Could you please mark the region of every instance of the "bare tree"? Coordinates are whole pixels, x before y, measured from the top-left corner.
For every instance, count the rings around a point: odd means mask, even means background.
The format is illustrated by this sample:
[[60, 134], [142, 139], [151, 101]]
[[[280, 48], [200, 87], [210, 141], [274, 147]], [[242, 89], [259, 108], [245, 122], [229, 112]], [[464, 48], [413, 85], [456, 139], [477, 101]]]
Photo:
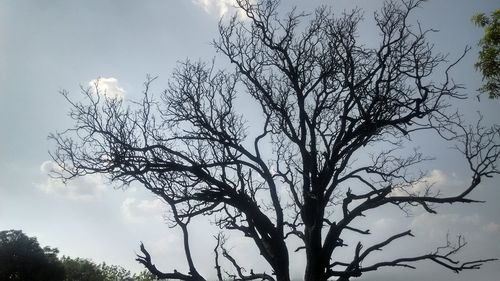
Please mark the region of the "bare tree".
[[[290, 280], [290, 239], [297, 239], [301, 245], [296, 251], [305, 251], [304, 281], [347, 280], [384, 267], [414, 268], [417, 261], [428, 260], [456, 272], [478, 268], [490, 259], [459, 262], [453, 255], [466, 245], [463, 238], [432, 251], [371, 263], [366, 258], [397, 240], [412, 236], [410, 230], [393, 235], [373, 245], [365, 245], [361, 241], [352, 247], [352, 258], [331, 259], [351, 233], [369, 235], [371, 230], [354, 227], [359, 217], [370, 216], [372, 210], [391, 205], [399, 207], [404, 215], [419, 208], [434, 214], [439, 204], [479, 202], [468, 197], [483, 179], [499, 173], [496, 164], [500, 154], [499, 127], [467, 126], [449, 104], [464, 97], [448, 75], [455, 62], [447, 62], [445, 56], [434, 53], [425, 36], [431, 31], [409, 25], [409, 15], [422, 2], [410, 0], [386, 3], [374, 17], [381, 37], [377, 47], [369, 48], [358, 42], [357, 28], [363, 17], [358, 9], [335, 16], [329, 8], [321, 7], [311, 14], [291, 12], [282, 17], [278, 12], [278, 0], [257, 2], [237, 0], [244, 15], [221, 21], [219, 26], [220, 38], [214, 42], [215, 49], [235, 66], [234, 70], [220, 70], [212, 63], [186, 61], [178, 66], [160, 100], [153, 98], [148, 88], [154, 79], [147, 80], [142, 101], [128, 103], [118, 98], [105, 98], [97, 87], [83, 90], [86, 100], [78, 103], [64, 94], [72, 106], [71, 117], [76, 122], [73, 128], [50, 136], [58, 145], [52, 156], [62, 169], [59, 176], [66, 180], [83, 175], [98, 173], [107, 175], [111, 181], [126, 184], [136, 181], [164, 200], [170, 206], [172, 223], [181, 230], [189, 272], [164, 272], [156, 267], [143, 244], [137, 260], [158, 277], [182, 280], [206, 280], [197, 269], [195, 259], [191, 254], [188, 228], [194, 217], [208, 214], [221, 230], [240, 233], [252, 240], [272, 270], [271, 275], [246, 269], [225, 247], [226, 235], [216, 235], [215, 272], [219, 280]], [[455, 145], [469, 165], [472, 176], [461, 192], [445, 197], [430, 187], [423, 190], [414, 188], [425, 176], [426, 157], [417, 150], [412, 150], [412, 136], [421, 133], [440, 136]], [[240, 112], [250, 99], [255, 103], [256, 121], [248, 121]]]

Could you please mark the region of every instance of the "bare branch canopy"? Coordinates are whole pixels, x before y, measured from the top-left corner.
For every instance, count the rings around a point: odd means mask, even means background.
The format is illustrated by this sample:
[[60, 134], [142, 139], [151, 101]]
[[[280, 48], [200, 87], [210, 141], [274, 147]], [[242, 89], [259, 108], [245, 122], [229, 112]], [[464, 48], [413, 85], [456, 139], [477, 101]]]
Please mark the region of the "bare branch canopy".
[[[279, 2], [274, 0], [253, 1], [237, 0], [238, 7], [244, 14], [221, 20], [218, 28], [220, 36], [213, 43], [218, 54], [229, 61], [233, 68], [219, 69], [215, 63], [187, 61], [179, 64], [160, 99], [153, 97], [149, 89], [155, 78], [146, 80], [142, 101], [133, 101], [103, 96], [98, 87], [83, 89], [84, 101], [78, 102], [63, 93], [72, 107], [70, 115], [75, 126], [50, 136], [57, 146], [51, 155], [62, 169], [58, 175], [66, 180], [93, 173], [106, 174], [111, 181], [126, 185], [135, 181], [162, 199], [170, 208], [171, 224], [182, 231], [187, 272], [157, 268], [143, 243], [137, 260], [157, 277], [179, 280], [209, 280], [197, 268], [199, 261], [192, 254], [188, 228], [195, 217], [208, 216], [224, 232], [238, 233], [251, 241], [273, 272], [255, 272], [251, 265], [237, 259], [226, 246], [227, 236], [221, 233], [215, 237], [213, 276], [220, 280], [290, 280], [290, 255], [295, 251], [305, 251], [303, 281], [349, 280], [384, 267], [415, 268], [416, 262], [426, 260], [455, 272], [478, 268], [489, 259], [460, 262], [453, 255], [467, 244], [461, 237], [455, 244], [447, 240], [446, 246], [418, 253], [402, 253], [400, 258], [375, 262], [366, 258], [398, 241], [413, 237], [411, 230], [393, 234], [374, 244], [345, 245], [344, 240], [350, 234], [370, 235], [372, 229], [359, 228], [358, 219], [372, 215], [374, 209], [397, 205], [403, 215], [415, 208], [435, 214], [437, 205], [479, 202], [470, 195], [484, 178], [499, 174], [498, 164], [500, 127], [469, 126], [451, 105], [453, 101], [464, 98], [449, 72], [461, 58], [451, 63], [442, 55], [434, 52], [432, 43], [427, 40], [428, 31], [410, 23], [410, 16], [423, 1], [410, 0], [386, 2], [374, 18], [380, 39], [373, 47], [364, 46], [358, 38], [358, 27], [364, 16], [359, 9], [336, 14], [329, 7], [320, 7], [311, 14], [292, 12], [285, 15], [279, 13]], [[426, 190], [413, 188], [425, 177], [425, 163], [430, 159], [414, 147], [412, 136], [419, 134], [438, 135], [455, 146], [472, 172], [470, 181], [454, 194], [444, 196], [429, 186]], [[334, 258], [337, 250], [347, 247], [353, 254], [342, 260]], [[300, 241], [299, 248], [290, 248], [291, 238]], [[245, 105], [252, 108], [253, 116], [243, 115]]]

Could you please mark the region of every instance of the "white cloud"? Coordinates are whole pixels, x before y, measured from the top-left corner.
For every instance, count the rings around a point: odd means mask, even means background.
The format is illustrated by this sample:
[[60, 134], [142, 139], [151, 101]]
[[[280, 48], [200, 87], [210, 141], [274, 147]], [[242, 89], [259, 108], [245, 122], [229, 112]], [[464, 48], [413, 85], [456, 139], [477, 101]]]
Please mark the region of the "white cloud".
[[103, 77], [95, 79], [92, 80], [88, 83], [91, 88], [95, 91], [96, 86], [98, 90], [97, 92], [102, 95], [109, 98], [118, 99], [123, 99], [123, 98], [125, 94], [125, 90], [118, 85], [118, 81], [116, 78], [110, 77], [108, 78]]
[[121, 210], [125, 221], [135, 223], [141, 222], [145, 222], [149, 218], [157, 217], [161, 217], [165, 212], [165, 206], [163, 202], [159, 199], [147, 200], [138, 200], [134, 198], [129, 197], [124, 200], [121, 206]]
[[438, 239], [444, 237], [448, 233], [469, 234], [474, 233], [481, 229], [477, 227], [483, 223], [483, 219], [477, 214], [466, 216], [461, 216], [457, 214], [436, 214], [422, 213], [414, 218], [411, 224], [411, 228], [416, 230], [416, 232], [424, 235], [432, 239]]
[[477, 214], [466, 216], [461, 216], [457, 214], [435, 214], [423, 213], [414, 219], [412, 224], [421, 225], [439, 225], [443, 226], [446, 225], [465, 224], [469, 224], [476, 225], [480, 223], [482, 218]]
[[438, 192], [442, 195], [455, 195], [460, 193], [465, 186], [463, 181], [459, 180], [453, 172], [451, 177], [442, 171], [437, 169], [433, 169], [428, 176], [424, 177], [419, 181], [410, 187], [404, 187], [404, 189], [397, 189], [393, 190], [392, 194], [396, 196], [401, 195], [407, 195], [406, 191], [415, 194], [419, 194], [423, 195], [430, 186], [432, 194], [436, 194]]
[[483, 227], [484, 230], [490, 233], [494, 233], [492, 234], [499, 233], [500, 235], [500, 224], [498, 224], [494, 222], [491, 222], [489, 223]]
[[93, 200], [101, 197], [106, 189], [102, 176], [97, 174], [83, 176], [70, 181], [66, 184], [60, 179], [48, 176], [49, 172], [60, 170], [56, 163], [50, 161], [46, 161], [41, 164], [40, 169], [41, 173], [47, 176], [45, 183], [35, 183], [35, 187], [39, 190], [47, 194], [75, 200]]
[[[231, 11], [235, 11], [235, 7], [237, 7], [237, 5], [236, 0], [192, 0], [192, 2], [199, 6], [203, 8], [206, 13], [218, 16], [222, 16]], [[244, 17], [240, 10], [239, 13], [240, 17]], [[255, 1], [250, 1], [253, 2]]]

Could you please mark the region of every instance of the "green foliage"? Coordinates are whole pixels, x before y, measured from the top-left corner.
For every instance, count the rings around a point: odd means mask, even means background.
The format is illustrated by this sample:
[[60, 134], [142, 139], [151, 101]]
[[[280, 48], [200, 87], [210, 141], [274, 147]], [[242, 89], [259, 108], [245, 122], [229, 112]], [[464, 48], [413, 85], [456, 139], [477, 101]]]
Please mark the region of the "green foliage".
[[64, 266], [66, 274], [65, 275], [65, 281], [101, 281], [105, 280], [103, 272], [100, 269], [95, 263], [91, 261], [86, 259], [78, 258], [73, 259], [69, 257], [64, 256], [60, 259]]
[[157, 280], [154, 275], [149, 272], [150, 271], [144, 270], [139, 273], [140, 274], [134, 275], [135, 281], [150, 281]]
[[61, 263], [57, 258], [58, 250], [54, 248], [46, 247], [42, 249], [35, 237], [29, 237], [19, 230], [0, 231], [0, 280], [25, 281], [55, 281], [64, 280], [64, 268]]
[[135, 280], [132, 275], [130, 271], [125, 269], [122, 267], [114, 265], [108, 265], [105, 263], [103, 263], [99, 265], [100, 270], [102, 271], [105, 277], [105, 279], [103, 280], [109, 281], [130, 280]]
[[153, 275], [148, 272], [144, 271], [138, 274], [133, 274], [128, 270], [120, 266], [113, 265], [109, 265], [105, 263], [97, 264], [87, 259], [64, 257], [61, 259], [66, 271], [66, 276], [65, 281], [138, 281], [149, 281], [156, 280]]
[[480, 88], [481, 91], [489, 94], [490, 98], [500, 98], [500, 9], [496, 9], [489, 17], [482, 13], [477, 14], [472, 17], [472, 21], [478, 26], [484, 28], [484, 35], [479, 43], [480, 49], [478, 62], [474, 65], [483, 74], [484, 85]]
[[109, 265], [105, 263], [97, 264], [90, 260], [79, 258], [74, 258], [63, 256], [60, 260], [58, 257], [59, 252], [57, 248], [46, 247], [41, 248], [36, 238], [27, 236], [20, 230], [9, 230], [5, 231], [0, 231], [0, 281], [6, 280], [13, 281], [128, 281], [151, 281], [156, 279], [151, 273], [144, 271], [138, 274], [134, 274], [122, 267], [114, 265]]

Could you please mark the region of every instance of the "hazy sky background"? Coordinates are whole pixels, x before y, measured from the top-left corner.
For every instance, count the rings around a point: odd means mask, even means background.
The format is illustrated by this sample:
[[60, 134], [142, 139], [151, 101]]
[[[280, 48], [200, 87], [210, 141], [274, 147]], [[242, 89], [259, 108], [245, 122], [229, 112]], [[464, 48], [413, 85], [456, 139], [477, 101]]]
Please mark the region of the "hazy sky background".
[[[165, 87], [176, 61], [192, 58], [210, 59], [216, 54], [210, 43], [216, 36], [218, 17], [227, 10], [229, 0], [134, 0], [0, 0], [0, 230], [21, 229], [30, 236], [36, 236], [42, 245], [58, 247], [62, 254], [122, 265], [135, 271], [143, 269], [134, 259], [140, 240], [150, 249], [160, 269], [186, 269], [179, 233], [164, 223], [165, 210], [160, 201], [137, 186], [124, 190], [115, 190], [97, 176], [79, 179], [66, 186], [46, 175], [52, 166], [48, 152], [52, 144], [46, 139], [49, 133], [69, 127], [72, 121], [67, 117], [68, 105], [58, 92], [64, 89], [77, 96], [80, 88], [98, 77], [108, 78], [101, 82], [109, 91], [133, 99], [140, 95], [146, 74], [159, 75], [152, 92], [160, 93]], [[472, 197], [488, 203], [439, 208], [440, 215], [432, 215], [416, 212], [414, 216], [400, 220], [391, 209], [377, 211], [376, 215], [366, 219], [365, 223], [373, 228], [373, 241], [377, 241], [378, 235], [395, 233], [399, 229], [412, 228], [417, 237], [397, 243], [380, 257], [401, 253], [422, 254], [443, 243], [448, 232], [451, 237], [463, 233], [470, 245], [462, 252], [465, 258], [481, 258], [500, 257], [500, 192], [497, 178], [484, 182]], [[478, 109], [484, 114], [486, 123], [500, 122], [499, 101], [490, 101], [484, 95], [479, 103], [476, 98], [481, 79], [472, 67], [477, 54], [476, 44], [483, 32], [471, 24], [470, 17], [477, 12], [489, 12], [498, 7], [498, 2], [490, 0], [440, 0], [427, 2], [414, 14], [423, 27], [439, 29], [439, 33], [430, 35], [437, 51], [450, 54], [450, 58], [456, 58], [468, 44], [473, 49], [453, 72], [456, 82], [463, 84], [469, 99], [458, 104], [468, 117], [476, 118]], [[416, 139], [425, 152], [439, 159], [428, 164], [429, 179], [445, 191], [452, 192], [467, 184], [467, 170], [461, 157], [437, 139], [421, 137]], [[494, 280], [500, 276], [500, 262], [486, 264], [482, 270], [457, 275], [433, 264], [421, 263], [417, 270], [400, 272], [391, 269], [365, 276], [362, 280], [427, 280]], [[369, 44], [377, 41], [369, 23], [374, 9], [381, 7], [382, 1], [287, 1], [283, 0], [283, 10], [295, 5], [310, 11], [321, 3], [329, 5], [339, 11], [357, 6], [365, 9], [367, 23], [360, 32], [361, 40]], [[201, 270], [209, 276], [214, 276], [212, 257], [213, 240], [208, 232], [212, 229], [208, 223], [201, 221], [193, 230], [194, 254]], [[245, 240], [237, 240], [235, 251], [251, 265], [258, 264], [258, 258], [251, 257], [252, 244]], [[291, 271], [301, 279], [301, 261], [295, 258]], [[353, 242], [360, 238], [353, 234]]]

